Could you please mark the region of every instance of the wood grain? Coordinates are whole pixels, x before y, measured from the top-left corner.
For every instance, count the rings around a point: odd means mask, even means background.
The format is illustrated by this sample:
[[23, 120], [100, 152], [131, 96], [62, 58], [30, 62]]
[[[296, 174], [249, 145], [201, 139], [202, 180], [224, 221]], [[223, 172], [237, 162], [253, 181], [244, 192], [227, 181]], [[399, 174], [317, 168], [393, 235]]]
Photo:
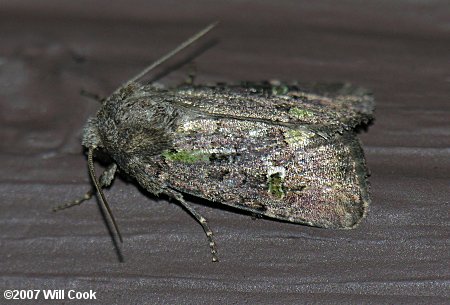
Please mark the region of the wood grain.
[[[277, 4], [267, 1], [199, 1], [188, 5], [181, 1], [86, 1], [66, 2], [2, 1], [0, 12], [0, 229], [0, 289], [69, 289], [97, 291], [98, 300], [78, 303], [87, 304], [296, 304], [304, 303], [449, 304], [450, 292], [449, 202], [450, 168], [450, 12], [447, 1], [339, 1], [285, 1]], [[124, 180], [118, 180], [106, 193], [125, 239], [122, 245], [114, 244], [95, 201], [53, 214], [51, 207], [82, 195], [90, 186], [80, 140], [83, 123], [98, 108], [97, 104], [79, 95], [80, 89], [106, 95], [146, 65], [213, 20], [221, 20], [221, 25], [209, 37], [155, 73], [182, 62], [203, 46], [214, 43], [196, 58], [197, 82], [279, 79], [306, 81], [346, 81], [372, 89], [377, 99], [376, 122], [361, 136], [371, 173], [372, 204], [368, 216], [357, 229], [345, 231], [320, 229], [263, 219], [252, 219], [250, 215], [210, 203], [191, 201], [208, 219], [216, 234], [221, 262], [212, 264], [202, 228], [176, 203], [150, 196]], [[187, 64], [160, 81], [168, 84], [181, 82], [192, 68]], [[29, 301], [6, 301], [0, 297], [0, 304], [33, 304]]]

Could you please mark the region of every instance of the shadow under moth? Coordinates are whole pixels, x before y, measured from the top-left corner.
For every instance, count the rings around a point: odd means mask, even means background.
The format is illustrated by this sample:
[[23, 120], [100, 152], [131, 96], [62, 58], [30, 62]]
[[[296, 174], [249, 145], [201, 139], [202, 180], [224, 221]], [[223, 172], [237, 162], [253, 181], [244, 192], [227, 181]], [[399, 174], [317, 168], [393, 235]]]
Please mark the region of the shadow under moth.
[[[89, 119], [84, 129], [82, 144], [88, 151], [88, 168], [94, 187], [81, 198], [55, 209], [60, 209], [79, 204], [97, 194], [121, 241], [122, 237], [102, 190], [111, 184], [117, 171], [133, 179], [149, 192], [156, 195], [163, 194], [175, 199], [191, 213], [203, 227], [208, 239], [213, 261], [218, 261], [214, 236], [205, 218], [183, 199], [183, 194], [188, 194], [269, 217], [295, 223], [327, 228], [354, 228], [365, 215], [369, 202], [367, 170], [361, 145], [356, 135], [356, 127], [366, 124], [373, 118], [374, 98], [363, 89], [346, 84], [287, 84], [275, 82], [205, 85], [186, 84], [172, 88], [154, 84], [145, 85], [138, 82], [141, 77], [201, 37], [216, 25], [212, 24], [189, 39], [118, 88], [112, 95], [102, 101], [101, 109]], [[97, 179], [93, 163], [95, 151], [108, 155], [113, 162]]]

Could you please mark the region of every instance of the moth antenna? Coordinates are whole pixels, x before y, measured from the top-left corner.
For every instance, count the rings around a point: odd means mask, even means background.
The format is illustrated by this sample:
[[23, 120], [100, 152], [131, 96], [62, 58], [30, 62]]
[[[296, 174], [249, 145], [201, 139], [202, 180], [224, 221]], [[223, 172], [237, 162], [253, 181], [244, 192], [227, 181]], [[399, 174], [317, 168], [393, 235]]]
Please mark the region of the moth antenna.
[[95, 148], [94, 147], [90, 147], [88, 151], [88, 166], [90, 175], [95, 187], [97, 191], [100, 196], [100, 201], [105, 209], [106, 209], [107, 213], [111, 219], [115, 230], [119, 238], [120, 242], [123, 242], [123, 240], [117, 224], [108, 203], [107, 202], [103, 192], [99, 185], [99, 182], [96, 175], [94, 166], [93, 161], [93, 153]]
[[215, 27], [219, 22], [217, 21], [212, 23], [191, 37], [182, 43], [177, 47], [171, 51], [154, 62], [143, 70], [138, 74], [129, 80], [119, 88], [119, 89], [125, 86], [130, 83], [134, 82], [152, 70], [172, 57], [179, 52], [192, 44], [203, 36]]

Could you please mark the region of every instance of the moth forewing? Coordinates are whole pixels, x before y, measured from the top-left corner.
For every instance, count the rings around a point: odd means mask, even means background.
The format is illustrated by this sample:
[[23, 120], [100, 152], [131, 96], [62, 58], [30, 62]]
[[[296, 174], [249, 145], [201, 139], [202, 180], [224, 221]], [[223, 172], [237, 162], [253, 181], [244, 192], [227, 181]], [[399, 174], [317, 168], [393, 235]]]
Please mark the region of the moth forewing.
[[[173, 146], [152, 159], [154, 166], [161, 168], [162, 180], [171, 188], [213, 201], [247, 210], [259, 214], [292, 222], [331, 228], [350, 228], [356, 225], [363, 216], [369, 202], [364, 159], [360, 145], [353, 130], [348, 131], [315, 125], [293, 123], [287, 120], [266, 118], [256, 112], [265, 103], [268, 108], [276, 112], [276, 102], [280, 97], [268, 97], [262, 93], [258, 96], [252, 88], [236, 88], [225, 93], [219, 89], [216, 94], [208, 89], [211, 108], [193, 103], [194, 97], [205, 96], [205, 88], [193, 87], [178, 93], [169, 91], [167, 96], [173, 96], [180, 106], [179, 122], [173, 132]], [[226, 95], [242, 101], [240, 108], [225, 110], [220, 107], [220, 103], [227, 103]], [[283, 104], [303, 110], [303, 101], [288, 97]], [[246, 98], [251, 92], [251, 100]]]

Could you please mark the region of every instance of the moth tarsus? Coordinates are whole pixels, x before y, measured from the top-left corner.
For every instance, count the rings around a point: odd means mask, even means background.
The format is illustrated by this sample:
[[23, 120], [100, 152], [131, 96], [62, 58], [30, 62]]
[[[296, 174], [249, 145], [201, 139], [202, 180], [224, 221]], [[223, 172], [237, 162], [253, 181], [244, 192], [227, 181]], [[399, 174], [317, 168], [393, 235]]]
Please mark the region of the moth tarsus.
[[189, 204], [185, 201], [181, 193], [173, 190], [168, 190], [166, 194], [167, 195], [173, 198], [183, 205], [195, 219], [199, 222], [203, 229], [208, 239], [212, 257], [212, 262], [218, 262], [217, 250], [214, 235], [208, 224], [208, 221]]
[[88, 191], [82, 196], [82, 197], [64, 204], [55, 207], [52, 209], [54, 213], [55, 212], [69, 208], [75, 206], [79, 205], [85, 201], [90, 200], [95, 193], [96, 192], [92, 189]]
[[[172, 88], [141, 84], [136, 81], [157, 66], [198, 39], [216, 25], [211, 24], [128, 81], [102, 102], [102, 106], [95, 116], [89, 119], [84, 129], [82, 144], [88, 151], [88, 166], [95, 189], [120, 238], [118, 227], [102, 192], [102, 187], [111, 184], [116, 170], [133, 179], [149, 192], [156, 195], [164, 194], [178, 201], [202, 226], [208, 239], [213, 261], [218, 261], [214, 235], [205, 218], [183, 199], [183, 193], [245, 210], [259, 216], [265, 216], [291, 222], [327, 228], [351, 228], [357, 225], [366, 213], [370, 201], [368, 191], [367, 170], [362, 149], [355, 131], [357, 126], [367, 124], [373, 117], [374, 101], [372, 96], [363, 89], [346, 84], [287, 84], [279, 82], [203, 85], [186, 84]], [[112, 160], [109, 170], [97, 180], [93, 165], [93, 150], [100, 150]]]
[[87, 91], [83, 89], [81, 90], [80, 91], [80, 95], [84, 96], [85, 97], [89, 98], [101, 103], [104, 99], [97, 94]]

